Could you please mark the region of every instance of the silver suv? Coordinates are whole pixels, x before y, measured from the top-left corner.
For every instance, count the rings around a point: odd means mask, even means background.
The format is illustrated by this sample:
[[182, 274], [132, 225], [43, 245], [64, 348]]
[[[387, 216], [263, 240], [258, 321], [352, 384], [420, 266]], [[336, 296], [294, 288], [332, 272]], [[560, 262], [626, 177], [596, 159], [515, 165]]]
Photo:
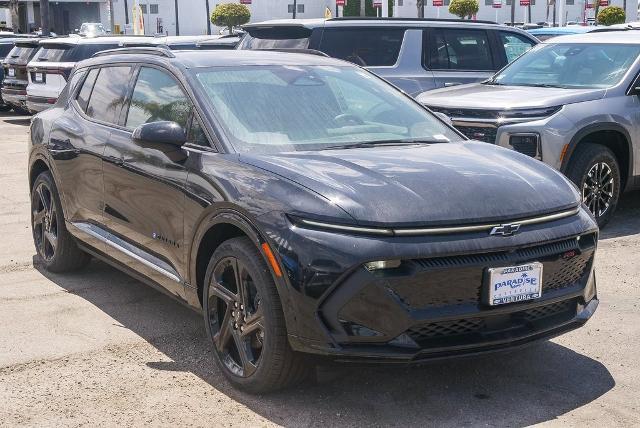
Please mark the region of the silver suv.
[[629, 31], [616, 31], [559, 37], [540, 44], [485, 82], [426, 92], [417, 97], [418, 101], [435, 111], [448, 115], [457, 128], [470, 138], [507, 147], [543, 161], [566, 174], [580, 189], [584, 201], [602, 226], [611, 218], [622, 191], [640, 186], [640, 147], [636, 141], [640, 136], [640, 35]]
[[538, 43], [537, 39], [522, 30], [511, 28], [488, 21], [473, 21], [449, 19], [373, 18], [335, 18], [331, 19], [286, 19], [249, 24], [242, 27], [248, 32], [239, 45], [238, 49], [311, 49], [321, 51], [332, 57], [343, 59], [364, 67], [392, 83], [410, 95], [416, 95], [427, 90], [480, 81], [488, 78], [508, 63]]

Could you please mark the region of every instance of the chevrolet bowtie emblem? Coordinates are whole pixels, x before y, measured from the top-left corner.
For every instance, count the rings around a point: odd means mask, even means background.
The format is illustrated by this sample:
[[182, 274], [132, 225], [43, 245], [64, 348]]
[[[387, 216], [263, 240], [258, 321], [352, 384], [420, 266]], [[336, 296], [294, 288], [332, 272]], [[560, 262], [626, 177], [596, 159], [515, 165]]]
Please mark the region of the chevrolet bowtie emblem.
[[490, 235], [512, 236], [512, 235], [516, 234], [519, 230], [521, 225], [519, 224], [502, 224], [504, 225], [497, 226], [492, 229], [490, 233]]

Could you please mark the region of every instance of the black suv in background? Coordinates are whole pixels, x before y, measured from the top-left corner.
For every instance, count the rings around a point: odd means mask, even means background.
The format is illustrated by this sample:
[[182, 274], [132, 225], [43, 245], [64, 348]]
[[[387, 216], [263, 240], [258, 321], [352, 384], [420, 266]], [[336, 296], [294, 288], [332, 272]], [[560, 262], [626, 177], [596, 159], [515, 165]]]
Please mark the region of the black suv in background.
[[280, 388], [302, 379], [313, 365], [301, 355], [310, 353], [342, 361], [407, 362], [504, 349], [561, 334], [585, 324], [598, 306], [593, 265], [598, 229], [575, 188], [564, 176], [542, 163], [514, 151], [469, 140], [412, 99], [373, 74], [348, 62], [316, 55], [251, 51], [175, 51], [139, 48], [107, 52], [79, 64], [55, 106], [32, 119], [29, 167], [33, 239], [46, 269], [59, 272], [82, 268], [92, 254], [143, 280], [203, 313], [214, 357], [226, 377], [236, 386], [256, 393]]
[[336, 18], [328, 20], [318, 19], [290, 19], [269, 21], [245, 25], [247, 33], [239, 45], [238, 49], [311, 49], [321, 51], [330, 56], [346, 60], [367, 68], [413, 96], [428, 90], [484, 80], [490, 77], [498, 70], [538, 43], [537, 39], [524, 31], [487, 21], [415, 19], [399, 18], [395, 19], [365, 18]]
[[8, 53], [2, 63], [2, 68], [4, 75], [1, 92], [3, 101], [8, 105], [16, 109], [26, 112], [26, 104], [28, 79], [27, 72], [27, 65], [37, 52], [40, 39], [36, 38], [16, 39], [14, 48]]

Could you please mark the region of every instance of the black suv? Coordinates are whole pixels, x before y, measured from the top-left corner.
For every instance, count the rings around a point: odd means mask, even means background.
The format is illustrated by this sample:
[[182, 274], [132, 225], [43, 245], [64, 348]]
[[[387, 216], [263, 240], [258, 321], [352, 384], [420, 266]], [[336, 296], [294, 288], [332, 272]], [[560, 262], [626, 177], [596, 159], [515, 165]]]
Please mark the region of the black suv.
[[294, 19], [268, 21], [250, 24], [243, 27], [247, 33], [238, 46], [239, 49], [311, 49], [320, 51], [330, 56], [346, 60], [367, 68], [413, 96], [428, 90], [484, 80], [490, 77], [501, 68], [538, 43], [537, 39], [524, 31], [487, 21], [477, 21], [446, 19], [376, 18], [335, 18], [331, 19]]
[[430, 358], [498, 350], [561, 334], [584, 324], [598, 306], [593, 265], [598, 229], [574, 186], [558, 172], [529, 157], [507, 149], [469, 141], [408, 96], [366, 70], [340, 60], [302, 53], [221, 51], [217, 53], [134, 48], [104, 53], [79, 64], [54, 107], [33, 117], [29, 166], [33, 235], [37, 251], [47, 269], [62, 272], [84, 267], [92, 254], [128, 272], [203, 313], [217, 363], [234, 385], [255, 392], [280, 388], [302, 379], [313, 365], [302, 354], [316, 354], [342, 361], [417, 362]]

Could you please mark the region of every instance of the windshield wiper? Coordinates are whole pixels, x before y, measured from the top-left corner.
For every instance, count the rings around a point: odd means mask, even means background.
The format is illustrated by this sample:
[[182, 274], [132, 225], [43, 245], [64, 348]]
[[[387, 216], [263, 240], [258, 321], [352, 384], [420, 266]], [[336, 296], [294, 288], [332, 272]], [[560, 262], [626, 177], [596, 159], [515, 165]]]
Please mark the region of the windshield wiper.
[[549, 84], [545, 84], [539, 83], [541, 84], [537, 84], [533, 83], [535, 84], [526, 84], [521, 86], [532, 87], [551, 88], [561, 88], [561, 86]]
[[335, 145], [324, 147], [320, 150], [344, 149], [359, 148], [367, 148], [380, 146], [383, 147], [395, 146], [418, 145], [423, 145], [436, 144], [443, 143], [448, 141], [424, 140], [384, 140], [380, 141], [368, 141], [350, 144], [346, 143], [346, 144]]

